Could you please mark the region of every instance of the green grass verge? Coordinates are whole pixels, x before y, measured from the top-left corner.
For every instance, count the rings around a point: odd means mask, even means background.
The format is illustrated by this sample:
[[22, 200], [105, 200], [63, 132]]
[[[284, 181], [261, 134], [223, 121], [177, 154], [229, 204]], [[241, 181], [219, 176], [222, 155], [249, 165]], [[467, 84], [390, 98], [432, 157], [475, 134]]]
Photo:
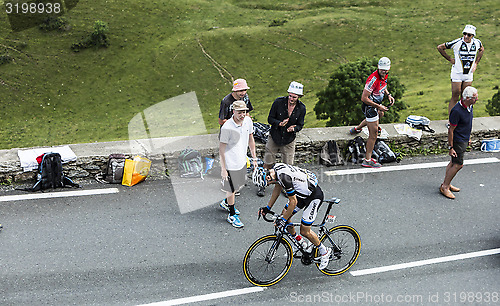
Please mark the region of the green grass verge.
[[[208, 132], [218, 131], [217, 117], [220, 100], [231, 90], [231, 78], [246, 78], [251, 88], [249, 94], [255, 109], [252, 116], [259, 121], [266, 122], [268, 111], [274, 99], [285, 94], [290, 81], [295, 80], [304, 83], [306, 95], [301, 99], [307, 106], [306, 127], [323, 127], [325, 122], [317, 119], [313, 111], [317, 99], [315, 94], [327, 85], [330, 73], [340, 64], [360, 58], [388, 56], [393, 61], [391, 73], [398, 76], [408, 89], [403, 100], [410, 106], [400, 117], [412, 114], [424, 115], [432, 120], [445, 119], [450, 96], [449, 65], [435, 49], [438, 44], [459, 37], [465, 22], [474, 24], [486, 50], [475, 76], [474, 84], [479, 90], [481, 99], [475, 108], [475, 116], [486, 116], [485, 103], [494, 93], [493, 87], [498, 84], [500, 58], [499, 47], [500, 5], [497, 0], [458, 1], [451, 4], [447, 1], [312, 0], [308, 1], [164, 0], [149, 1], [119, 0], [98, 1], [80, 0], [77, 6], [65, 15], [71, 27], [66, 31], [43, 32], [36, 28], [12, 33], [5, 13], [0, 14], [0, 56], [8, 55], [12, 62], [0, 65], [0, 110], [3, 126], [0, 130], [0, 149], [8, 148], [120, 140], [128, 139], [128, 123], [138, 113], [162, 101], [195, 90]], [[72, 52], [70, 46], [90, 34], [95, 20], [102, 20], [109, 25], [110, 48]], [[183, 110], [172, 108], [164, 110], [164, 118], [180, 126], [193, 124]]]

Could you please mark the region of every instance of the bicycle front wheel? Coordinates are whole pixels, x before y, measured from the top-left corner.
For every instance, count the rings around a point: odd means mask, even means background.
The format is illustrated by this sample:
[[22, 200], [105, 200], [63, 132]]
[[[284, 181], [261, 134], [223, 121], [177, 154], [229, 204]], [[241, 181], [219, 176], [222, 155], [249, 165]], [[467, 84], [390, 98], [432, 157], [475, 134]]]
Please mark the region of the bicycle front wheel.
[[243, 263], [243, 268], [245, 276], [252, 284], [259, 286], [270, 286], [275, 284], [285, 277], [291, 267], [293, 259], [291, 244], [285, 239], [283, 237], [279, 239], [276, 235], [269, 235], [260, 238], [253, 243], [246, 252]]
[[[332, 248], [332, 252], [328, 266], [324, 269], [319, 271], [327, 275], [340, 275], [350, 269], [357, 259], [360, 252], [360, 239], [359, 235], [355, 229], [349, 226], [341, 225], [331, 229], [321, 237], [320, 241], [327, 247]], [[316, 249], [315, 256], [316, 257], [320, 256], [319, 249]], [[319, 270], [319, 263], [316, 263], [317, 266]]]

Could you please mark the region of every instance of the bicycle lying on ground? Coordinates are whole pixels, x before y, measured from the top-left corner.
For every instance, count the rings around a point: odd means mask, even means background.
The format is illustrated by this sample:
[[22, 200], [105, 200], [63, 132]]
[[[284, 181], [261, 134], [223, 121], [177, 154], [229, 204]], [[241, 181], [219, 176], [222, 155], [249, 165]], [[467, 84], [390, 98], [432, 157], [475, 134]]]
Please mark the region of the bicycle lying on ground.
[[[297, 248], [303, 265], [310, 265], [314, 263], [318, 269], [321, 261], [318, 248], [311, 244], [312, 248], [304, 249], [301, 243], [295, 240], [287, 230], [276, 229], [274, 234], [264, 236], [256, 240], [248, 249], [245, 255], [243, 263], [243, 268], [245, 276], [251, 283], [257, 286], [270, 286], [275, 284], [284, 278], [290, 269], [293, 261], [292, 244]], [[359, 255], [360, 251], [360, 239], [359, 235], [355, 229], [347, 225], [339, 225], [328, 229], [326, 224], [334, 222], [335, 216], [329, 215], [330, 210], [334, 204], [339, 204], [340, 199], [333, 198], [322, 203], [329, 203], [324, 217], [321, 223], [312, 225], [312, 227], [319, 227], [319, 233], [320, 241], [327, 247], [332, 248], [328, 266], [320, 271], [325, 274], [330, 276], [342, 274], [352, 267]], [[279, 215], [271, 211], [263, 216], [264, 220], [268, 222], [273, 222]], [[293, 226], [300, 226], [300, 223], [293, 223]], [[266, 215], [272, 215], [271, 219]]]

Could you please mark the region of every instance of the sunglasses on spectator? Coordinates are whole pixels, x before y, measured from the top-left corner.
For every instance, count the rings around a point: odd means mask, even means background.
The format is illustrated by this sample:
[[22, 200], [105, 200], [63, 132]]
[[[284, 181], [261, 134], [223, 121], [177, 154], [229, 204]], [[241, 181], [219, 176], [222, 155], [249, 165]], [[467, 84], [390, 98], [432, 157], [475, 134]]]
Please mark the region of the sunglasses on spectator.
[[464, 35], [469, 37], [473, 37], [475, 35], [468, 33], [463, 33]]

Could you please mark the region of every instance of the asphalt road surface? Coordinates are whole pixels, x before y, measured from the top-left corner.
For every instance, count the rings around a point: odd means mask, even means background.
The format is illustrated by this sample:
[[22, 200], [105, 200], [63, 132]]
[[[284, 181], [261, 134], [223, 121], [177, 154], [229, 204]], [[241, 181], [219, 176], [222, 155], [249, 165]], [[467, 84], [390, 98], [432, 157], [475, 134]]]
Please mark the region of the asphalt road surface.
[[[245, 228], [235, 229], [225, 221], [227, 214], [214, 202], [194, 211], [182, 214], [170, 180], [147, 181], [132, 187], [117, 185], [85, 184], [81, 191], [101, 190], [109, 193], [73, 196], [24, 199], [16, 196], [27, 194], [20, 191], [3, 191], [0, 195], [0, 222], [4, 227], [0, 234], [0, 305], [140, 305], [144, 304], [169, 305], [184, 303], [199, 305], [262, 305], [319, 304], [471, 305], [500, 303], [500, 220], [499, 216], [500, 180], [500, 155], [476, 153], [467, 155], [468, 160], [477, 159], [485, 162], [466, 165], [456, 177], [453, 184], [462, 188], [454, 201], [439, 195], [438, 188], [444, 177], [444, 166], [409, 170], [335, 175], [326, 175], [332, 168], [309, 166], [318, 176], [326, 196], [342, 198], [342, 203], [332, 212], [337, 216], [336, 223], [350, 225], [357, 229], [362, 239], [361, 253], [355, 265], [346, 274], [331, 277], [323, 275], [313, 266], [304, 266], [296, 259], [287, 276], [274, 286], [264, 289], [252, 285], [245, 278], [242, 271], [243, 256], [252, 242], [259, 237], [272, 232], [272, 225], [256, 218], [258, 207], [266, 205], [272, 190], [267, 189], [265, 198], [257, 198], [254, 187], [246, 186], [236, 200]], [[403, 160], [400, 165], [447, 162], [447, 156]], [[193, 191], [191, 197], [203, 201], [205, 194]], [[73, 189], [56, 190], [55, 195], [63, 196]], [[362, 167], [350, 166], [339, 169], [358, 169]], [[279, 206], [287, 201], [281, 196]]]

